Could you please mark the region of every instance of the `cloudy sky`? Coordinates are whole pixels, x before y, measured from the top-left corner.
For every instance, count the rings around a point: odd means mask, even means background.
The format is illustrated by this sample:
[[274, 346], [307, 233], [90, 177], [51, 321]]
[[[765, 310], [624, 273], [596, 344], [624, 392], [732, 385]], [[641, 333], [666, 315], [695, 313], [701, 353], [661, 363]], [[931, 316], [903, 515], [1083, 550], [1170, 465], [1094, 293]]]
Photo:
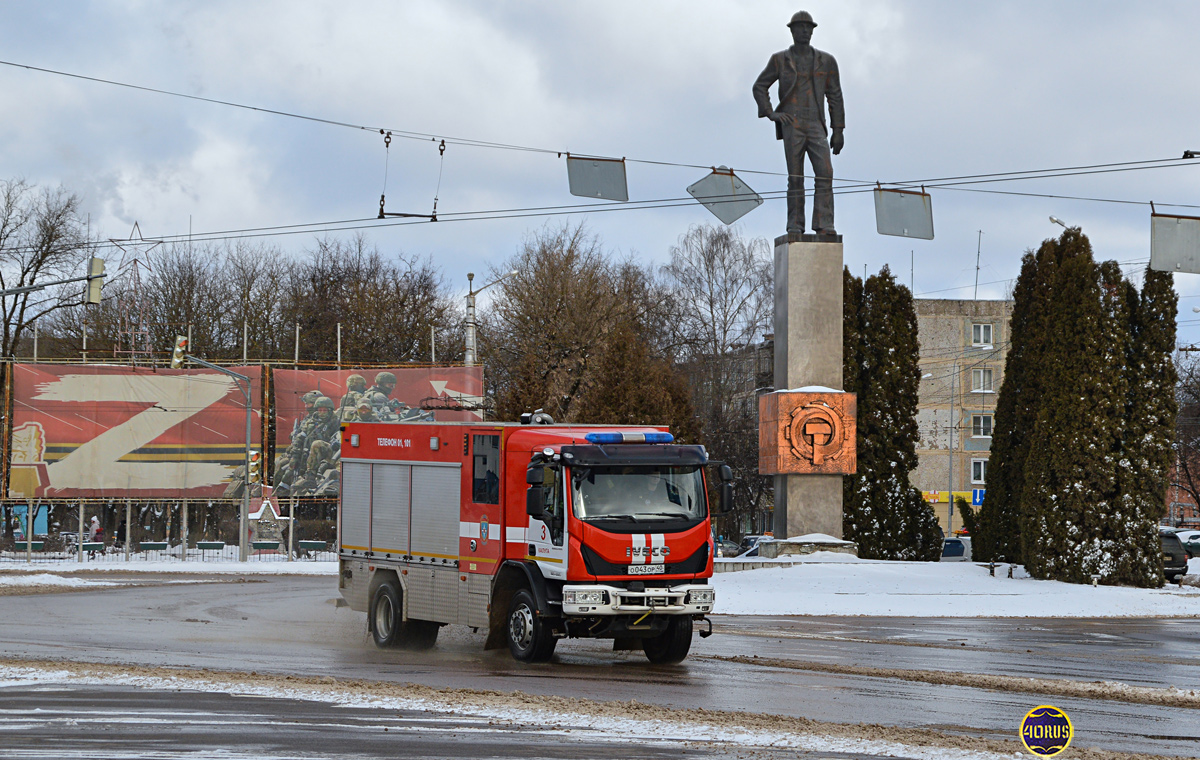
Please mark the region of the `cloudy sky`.
[[[768, 121], [758, 119], [749, 88], [771, 53], [790, 44], [786, 21], [801, 6], [792, 3], [641, 0], [637, 2], [335, 2], [6, 0], [0, 7], [0, 60], [360, 125], [543, 149], [548, 152], [501, 150], [450, 141], [441, 163], [434, 139], [394, 139], [388, 163], [387, 210], [429, 214], [436, 191], [442, 213], [568, 206], [585, 201], [569, 195], [563, 151], [704, 166], [731, 165], [760, 193], [784, 189], [782, 150]], [[813, 43], [839, 60], [847, 114], [846, 147], [834, 166], [841, 180], [890, 182], [1174, 158], [1200, 146], [1200, 4], [1192, 2], [891, 2], [881, 0], [806, 3], [818, 23]], [[465, 291], [465, 273], [501, 265], [527, 235], [546, 224], [583, 221], [612, 249], [657, 265], [687, 226], [716, 220], [700, 206], [400, 225], [373, 221], [384, 184], [385, 149], [379, 132], [295, 119], [0, 65], [0, 175], [76, 191], [101, 237], [125, 237], [136, 220], [146, 237], [221, 231], [354, 220], [380, 249], [431, 257], [454, 286]], [[936, 239], [915, 241], [877, 235], [870, 193], [846, 194], [837, 198], [837, 225], [852, 272], [888, 266], [925, 297], [973, 297], [978, 233], [982, 231], [978, 297], [1001, 297], [1016, 275], [1021, 253], [1060, 231], [1047, 216], [1084, 227], [1099, 257], [1117, 259], [1135, 276], [1149, 257], [1149, 202], [1200, 205], [1199, 159], [1155, 169], [933, 189]], [[630, 162], [628, 176], [631, 201], [678, 198], [706, 169]], [[1180, 276], [1182, 342], [1200, 342], [1200, 275]], [[738, 223], [744, 235], [772, 238], [784, 230], [784, 201], [770, 200]], [[300, 257], [319, 233], [260, 238]], [[1073, 196], [1138, 202], [1110, 203], [1033, 195]], [[1200, 216], [1200, 209], [1159, 209]]]

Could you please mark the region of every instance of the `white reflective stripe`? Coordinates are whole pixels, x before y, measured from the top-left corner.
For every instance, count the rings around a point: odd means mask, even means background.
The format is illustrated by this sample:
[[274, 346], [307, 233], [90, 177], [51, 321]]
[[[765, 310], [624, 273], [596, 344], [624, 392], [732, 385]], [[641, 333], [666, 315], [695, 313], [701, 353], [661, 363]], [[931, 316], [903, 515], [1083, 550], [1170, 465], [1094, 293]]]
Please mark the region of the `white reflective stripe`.
[[647, 564], [647, 559], [644, 551], [648, 544], [646, 534], [631, 534], [631, 545], [632, 547], [630, 560], [630, 564], [635, 565]]
[[476, 522], [460, 522], [460, 537], [465, 538], [480, 538], [480, 523]]
[[507, 527], [505, 531], [505, 537], [507, 542], [526, 543], [526, 527]]
[[651, 552], [650, 562], [657, 564], [663, 564], [665, 560], [662, 550], [665, 546], [665, 534], [651, 534], [650, 538]]

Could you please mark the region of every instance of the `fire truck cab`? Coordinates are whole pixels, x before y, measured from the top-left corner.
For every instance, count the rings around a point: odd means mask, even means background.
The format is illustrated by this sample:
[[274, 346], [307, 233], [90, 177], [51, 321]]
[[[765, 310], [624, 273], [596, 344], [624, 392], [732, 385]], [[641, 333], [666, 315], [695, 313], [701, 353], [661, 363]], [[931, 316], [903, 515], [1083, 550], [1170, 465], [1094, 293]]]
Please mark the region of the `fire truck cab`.
[[[460, 624], [487, 631], [486, 649], [507, 647], [518, 661], [549, 660], [559, 639], [570, 637], [613, 638], [615, 649], [642, 649], [653, 663], [681, 662], [690, 649], [694, 623], [714, 610], [712, 531], [705, 466], [710, 463], [703, 446], [675, 444], [669, 431], [658, 427], [445, 423], [347, 423], [341, 430], [342, 473], [339, 512], [339, 588], [350, 608], [367, 613], [368, 627], [377, 646], [432, 647], [441, 625]], [[731, 471], [723, 465], [718, 469], [721, 511], [728, 509]]]

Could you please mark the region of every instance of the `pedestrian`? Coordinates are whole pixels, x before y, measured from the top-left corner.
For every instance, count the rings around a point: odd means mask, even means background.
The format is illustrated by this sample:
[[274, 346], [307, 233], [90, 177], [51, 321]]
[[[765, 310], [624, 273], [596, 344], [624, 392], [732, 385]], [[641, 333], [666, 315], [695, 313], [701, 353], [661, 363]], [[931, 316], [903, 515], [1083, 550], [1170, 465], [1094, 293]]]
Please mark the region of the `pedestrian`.
[[93, 515], [91, 519], [87, 537], [88, 542], [94, 542], [97, 536], [102, 530], [97, 516]]

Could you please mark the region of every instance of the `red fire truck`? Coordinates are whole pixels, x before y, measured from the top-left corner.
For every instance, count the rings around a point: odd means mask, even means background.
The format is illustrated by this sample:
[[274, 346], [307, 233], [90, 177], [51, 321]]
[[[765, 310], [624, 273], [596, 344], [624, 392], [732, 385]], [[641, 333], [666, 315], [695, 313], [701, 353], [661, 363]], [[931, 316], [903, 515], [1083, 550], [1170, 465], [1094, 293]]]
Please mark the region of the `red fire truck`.
[[[652, 663], [682, 661], [690, 649], [694, 622], [714, 610], [712, 533], [705, 467], [710, 463], [703, 446], [675, 444], [667, 428], [499, 423], [347, 423], [341, 433], [342, 474], [339, 519], [340, 590], [349, 608], [367, 613], [368, 627], [377, 646], [432, 647], [442, 624], [460, 624], [487, 630], [486, 649], [508, 647], [518, 661], [549, 660], [559, 639], [570, 637], [613, 638], [615, 649], [642, 649]], [[730, 468], [718, 467], [723, 512], [731, 499]]]

